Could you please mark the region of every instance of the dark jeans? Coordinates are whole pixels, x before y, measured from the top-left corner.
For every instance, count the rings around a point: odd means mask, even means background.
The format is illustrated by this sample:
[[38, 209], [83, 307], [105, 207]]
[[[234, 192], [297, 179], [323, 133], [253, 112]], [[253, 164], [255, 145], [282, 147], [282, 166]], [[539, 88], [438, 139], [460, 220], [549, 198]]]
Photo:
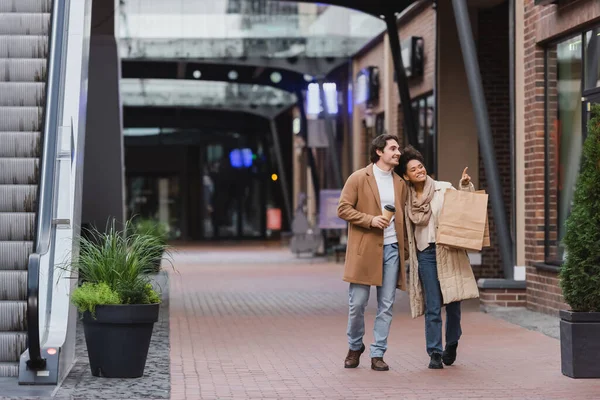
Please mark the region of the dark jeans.
[[[442, 341], [442, 324], [441, 309], [443, 303], [439, 280], [437, 274], [436, 248], [434, 244], [417, 254], [419, 269], [419, 275], [424, 294], [425, 306], [425, 326], [426, 346], [428, 354], [443, 352]], [[461, 307], [460, 302], [454, 302], [446, 305], [446, 345], [452, 345], [458, 342], [462, 333], [460, 324], [461, 316]]]

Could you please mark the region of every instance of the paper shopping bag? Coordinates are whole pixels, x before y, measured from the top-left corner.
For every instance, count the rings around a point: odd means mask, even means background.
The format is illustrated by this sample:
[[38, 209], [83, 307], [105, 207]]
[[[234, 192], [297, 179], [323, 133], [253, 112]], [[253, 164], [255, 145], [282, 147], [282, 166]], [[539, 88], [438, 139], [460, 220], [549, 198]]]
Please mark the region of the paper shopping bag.
[[473, 251], [479, 251], [483, 248], [485, 225], [486, 227], [488, 198], [488, 194], [453, 190], [449, 190], [445, 192], [444, 201], [438, 222], [437, 237], [436, 244]]
[[[491, 245], [489, 229], [488, 214], [486, 209], [486, 218], [483, 238], [482, 247], [490, 247]], [[486, 194], [485, 190], [480, 190], [475, 192], [475, 193]]]

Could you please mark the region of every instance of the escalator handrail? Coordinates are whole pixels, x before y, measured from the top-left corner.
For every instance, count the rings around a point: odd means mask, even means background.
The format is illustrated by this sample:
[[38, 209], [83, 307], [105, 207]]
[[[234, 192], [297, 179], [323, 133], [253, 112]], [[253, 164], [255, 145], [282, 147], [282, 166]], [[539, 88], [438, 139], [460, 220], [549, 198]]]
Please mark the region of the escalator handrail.
[[59, 126], [62, 109], [60, 101], [63, 95], [62, 74], [65, 62], [63, 55], [65, 46], [65, 33], [67, 25], [66, 4], [68, 0], [52, 0], [51, 18], [48, 45], [46, 90], [42, 129], [41, 133], [43, 145], [40, 162], [40, 168], [37, 203], [38, 207], [33, 252], [29, 257], [28, 264], [27, 297], [27, 322], [29, 353], [28, 367], [32, 369], [43, 369], [46, 363], [41, 353], [39, 316], [40, 261], [42, 255], [48, 253], [54, 229], [53, 222], [55, 207], [57, 172], [56, 164], [58, 155], [59, 131]]

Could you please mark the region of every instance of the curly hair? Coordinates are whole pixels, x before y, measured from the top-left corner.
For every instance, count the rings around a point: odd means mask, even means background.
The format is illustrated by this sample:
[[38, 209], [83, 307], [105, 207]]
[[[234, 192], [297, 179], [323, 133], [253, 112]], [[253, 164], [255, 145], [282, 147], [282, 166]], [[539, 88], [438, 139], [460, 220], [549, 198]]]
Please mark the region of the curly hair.
[[401, 176], [403, 178], [407, 171], [407, 166], [410, 161], [414, 160], [418, 160], [424, 165], [425, 163], [423, 155], [416, 149], [413, 146], [409, 145], [403, 149], [399, 160], [399, 164], [398, 168]]
[[386, 146], [388, 140], [395, 140], [399, 145], [399, 139], [397, 136], [389, 134], [383, 134], [374, 138], [371, 144], [370, 149], [370, 160], [373, 164], [379, 161], [380, 157], [377, 153], [377, 149], [378, 150], [383, 152]]

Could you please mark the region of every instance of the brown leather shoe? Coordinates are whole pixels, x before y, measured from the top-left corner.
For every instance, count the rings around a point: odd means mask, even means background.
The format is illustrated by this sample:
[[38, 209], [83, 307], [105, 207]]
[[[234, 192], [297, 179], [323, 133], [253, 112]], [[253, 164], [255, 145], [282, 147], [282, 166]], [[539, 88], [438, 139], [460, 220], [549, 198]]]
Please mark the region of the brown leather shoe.
[[365, 350], [365, 348], [364, 344], [363, 344], [360, 350], [349, 350], [347, 356], [345, 360], [345, 368], [355, 368], [359, 366], [360, 361], [360, 357]]
[[379, 371], [387, 371], [389, 370], [389, 366], [384, 362], [382, 357], [376, 357], [372, 358], [371, 368], [374, 370]]

